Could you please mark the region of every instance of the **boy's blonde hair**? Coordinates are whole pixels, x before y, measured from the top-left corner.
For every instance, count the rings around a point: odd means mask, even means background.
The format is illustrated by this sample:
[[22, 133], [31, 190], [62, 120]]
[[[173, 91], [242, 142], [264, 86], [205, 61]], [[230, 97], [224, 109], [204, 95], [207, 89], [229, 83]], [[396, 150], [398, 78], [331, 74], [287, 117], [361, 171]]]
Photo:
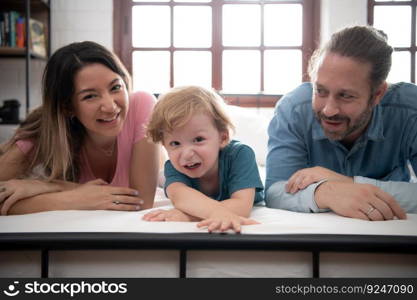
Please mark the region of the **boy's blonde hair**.
[[160, 96], [154, 108], [151, 118], [147, 127], [147, 136], [155, 143], [162, 142], [164, 137], [163, 132], [171, 132], [176, 128], [180, 128], [186, 124], [196, 113], [205, 113], [212, 117], [214, 124], [219, 132], [228, 132], [235, 129], [230, 119], [227, 115], [224, 101], [216, 92], [197, 86], [186, 86], [174, 88]]

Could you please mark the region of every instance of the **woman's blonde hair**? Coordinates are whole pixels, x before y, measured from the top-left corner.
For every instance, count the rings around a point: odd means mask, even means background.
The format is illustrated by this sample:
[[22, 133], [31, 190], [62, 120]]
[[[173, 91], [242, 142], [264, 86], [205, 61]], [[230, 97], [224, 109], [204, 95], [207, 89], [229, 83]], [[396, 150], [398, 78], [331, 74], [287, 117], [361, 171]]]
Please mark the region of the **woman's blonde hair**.
[[72, 43], [57, 50], [49, 59], [43, 74], [42, 83], [42, 92], [43, 102], [41, 106], [30, 113], [19, 127], [13, 137], [1, 148], [2, 152], [8, 151], [19, 140], [29, 140], [34, 143], [29, 155], [26, 173], [21, 175], [29, 175], [35, 168], [39, 168], [48, 180], [60, 179], [61, 180], [78, 181], [79, 175], [80, 153], [81, 147], [84, 141], [85, 131], [84, 127], [73, 114], [72, 100], [75, 90], [74, 82], [76, 74], [87, 65], [98, 63], [103, 65], [122, 77], [128, 90], [130, 86], [130, 76], [123, 65], [115, 54], [95, 42], [86, 41], [84, 42]]
[[154, 109], [147, 127], [147, 136], [155, 143], [162, 142], [164, 137], [163, 132], [171, 132], [176, 128], [180, 128], [186, 124], [196, 113], [205, 113], [212, 117], [214, 124], [219, 132], [228, 132], [234, 130], [234, 126], [226, 113], [226, 107], [224, 101], [216, 92], [197, 86], [185, 86], [174, 88], [160, 96]]

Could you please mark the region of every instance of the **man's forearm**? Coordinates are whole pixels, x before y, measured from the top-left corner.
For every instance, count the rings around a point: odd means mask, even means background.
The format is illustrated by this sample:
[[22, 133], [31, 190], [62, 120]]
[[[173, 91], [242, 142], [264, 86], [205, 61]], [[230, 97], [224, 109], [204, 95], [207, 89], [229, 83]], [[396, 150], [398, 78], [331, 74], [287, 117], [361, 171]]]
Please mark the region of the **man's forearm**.
[[294, 194], [287, 193], [285, 190], [285, 186], [288, 181], [280, 181], [275, 183], [267, 190], [266, 195], [266, 203], [267, 207], [274, 208], [283, 209], [292, 211], [309, 213], [310, 212], [319, 212], [328, 211], [319, 208], [316, 203], [314, 199], [315, 190], [322, 182], [313, 183], [303, 190], [301, 190]]

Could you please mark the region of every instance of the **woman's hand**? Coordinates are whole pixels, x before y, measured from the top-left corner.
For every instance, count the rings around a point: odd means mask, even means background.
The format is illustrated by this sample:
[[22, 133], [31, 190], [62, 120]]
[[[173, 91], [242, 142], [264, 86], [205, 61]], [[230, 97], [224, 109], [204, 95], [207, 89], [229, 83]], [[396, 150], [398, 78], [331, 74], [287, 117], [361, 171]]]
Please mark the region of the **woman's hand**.
[[46, 182], [38, 180], [24, 179], [11, 179], [13, 180], [4, 181], [0, 182], [0, 204], [3, 203], [1, 210], [1, 215], [6, 215], [12, 205], [13, 205], [18, 201], [22, 199], [32, 197], [41, 194], [47, 193], [56, 192], [60, 191], [60, 187], [56, 184], [51, 182]]
[[257, 221], [247, 218], [242, 217], [224, 208], [220, 208], [222, 209], [217, 209], [210, 214], [208, 218], [198, 223], [197, 227], [201, 228], [202, 227], [207, 227], [208, 232], [218, 231], [222, 232], [226, 231], [230, 229], [238, 233], [241, 231], [241, 225], [247, 225], [260, 224]]
[[179, 210], [174, 208], [175, 209], [166, 210], [160, 209], [152, 211], [148, 213], [143, 216], [143, 220], [148, 221], [154, 222], [155, 221], [166, 221], [187, 222], [192, 222], [201, 220], [197, 218], [187, 214]]
[[350, 177], [342, 175], [338, 173], [322, 167], [317, 166], [315, 167], [302, 169], [296, 172], [291, 176], [287, 182], [286, 187], [286, 192], [289, 193], [294, 194], [300, 190], [302, 190], [309, 186], [310, 184], [318, 182], [325, 179], [328, 180], [340, 181], [349, 182], [353, 183], [353, 179]]
[[67, 191], [61, 193], [63, 197], [59, 196], [64, 203], [65, 209], [92, 210], [107, 210], [130, 211], [137, 211], [141, 209], [141, 205], [145, 202], [140, 198], [138, 196], [139, 194], [137, 190], [125, 187], [117, 187], [111, 186], [101, 179], [97, 179], [86, 183], [74, 189]]

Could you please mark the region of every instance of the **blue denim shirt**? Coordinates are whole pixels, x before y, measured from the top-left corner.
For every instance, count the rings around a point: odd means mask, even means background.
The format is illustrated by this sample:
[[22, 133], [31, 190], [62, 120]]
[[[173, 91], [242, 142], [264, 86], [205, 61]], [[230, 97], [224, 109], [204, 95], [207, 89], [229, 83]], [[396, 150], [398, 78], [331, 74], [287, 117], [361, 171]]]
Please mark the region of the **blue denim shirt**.
[[[409, 182], [410, 174], [407, 163], [410, 162], [415, 172], [417, 171], [417, 86], [407, 83], [400, 83], [391, 85], [381, 101], [374, 109], [370, 123], [366, 131], [355, 143], [351, 149], [347, 149], [342, 143], [328, 139], [325, 135], [320, 124], [315, 118], [312, 108], [312, 83], [305, 83], [286, 95], [277, 103], [274, 116], [270, 123], [268, 130], [269, 138], [266, 171], [266, 206], [304, 212], [316, 212], [321, 211], [317, 206], [314, 200], [314, 190], [320, 183], [313, 184], [294, 195], [285, 193], [285, 182], [295, 171], [309, 167], [320, 166], [348, 176], [357, 176], [354, 181], [377, 185], [388, 193], [397, 195], [397, 200], [401, 206], [412, 207], [417, 210], [417, 184], [406, 184], [407, 188], [403, 188], [404, 184], [392, 182], [397, 181]], [[397, 188], [403, 191], [398, 195]]]

